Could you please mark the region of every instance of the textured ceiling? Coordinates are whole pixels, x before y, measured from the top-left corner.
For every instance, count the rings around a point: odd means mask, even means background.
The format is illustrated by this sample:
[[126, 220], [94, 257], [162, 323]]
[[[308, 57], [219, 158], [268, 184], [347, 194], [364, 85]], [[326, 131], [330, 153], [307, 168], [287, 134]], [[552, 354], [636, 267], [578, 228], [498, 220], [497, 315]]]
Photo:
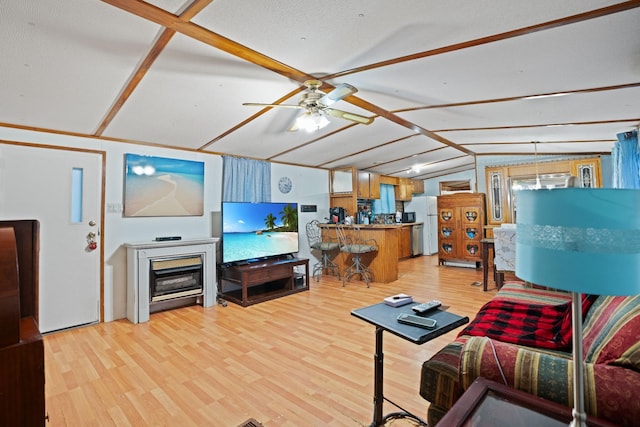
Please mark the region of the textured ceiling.
[[[533, 153], [533, 141], [537, 141], [539, 153], [570, 154], [609, 153], [617, 133], [639, 127], [640, 121], [640, 1], [555, 0], [519, 1], [410, 0], [399, 2], [376, 0], [336, 1], [283, 0], [276, 2], [240, 0], [144, 1], [128, 0], [35, 0], [0, 2], [0, 124], [100, 137], [325, 168], [350, 166], [390, 175], [424, 178], [473, 167], [477, 155]], [[243, 102], [297, 104], [308, 78], [323, 80], [325, 92], [342, 83], [350, 83], [360, 91], [331, 107], [376, 119], [368, 126], [331, 116], [328, 127], [313, 133], [288, 131], [300, 110], [243, 106]], [[416, 165], [421, 171], [408, 173]]]

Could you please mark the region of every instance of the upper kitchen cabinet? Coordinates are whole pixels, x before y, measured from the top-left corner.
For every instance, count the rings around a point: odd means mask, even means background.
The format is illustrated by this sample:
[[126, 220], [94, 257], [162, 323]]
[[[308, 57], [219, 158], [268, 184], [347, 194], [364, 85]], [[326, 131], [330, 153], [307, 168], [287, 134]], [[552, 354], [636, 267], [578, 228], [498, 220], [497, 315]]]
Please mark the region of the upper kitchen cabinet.
[[353, 193], [356, 186], [356, 172], [354, 167], [348, 167], [350, 168], [335, 169], [331, 170], [330, 193], [335, 194]]
[[331, 170], [330, 177], [330, 207], [340, 207], [344, 208], [347, 216], [355, 216], [357, 212], [357, 174], [355, 168], [351, 167]]
[[424, 189], [424, 180], [412, 179], [411, 182], [412, 189], [411, 193], [414, 194], [423, 194], [425, 190]]
[[380, 175], [378, 174], [362, 171], [358, 171], [357, 176], [357, 192], [358, 198], [363, 199], [380, 199]]
[[395, 193], [395, 197], [396, 201], [410, 201], [412, 197], [412, 180], [408, 178], [398, 178], [398, 184], [394, 187]]

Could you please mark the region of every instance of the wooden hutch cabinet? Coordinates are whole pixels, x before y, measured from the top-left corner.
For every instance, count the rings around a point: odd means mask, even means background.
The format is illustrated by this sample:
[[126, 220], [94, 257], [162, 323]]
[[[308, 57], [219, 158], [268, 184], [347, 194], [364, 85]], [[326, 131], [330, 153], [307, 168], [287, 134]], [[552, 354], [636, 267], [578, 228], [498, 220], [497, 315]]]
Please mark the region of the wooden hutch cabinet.
[[460, 261], [475, 262], [478, 267], [482, 260], [482, 247], [481, 243], [485, 224], [485, 193], [458, 193], [456, 194], [437, 196], [438, 218], [438, 247], [439, 263], [443, 265], [445, 261]]

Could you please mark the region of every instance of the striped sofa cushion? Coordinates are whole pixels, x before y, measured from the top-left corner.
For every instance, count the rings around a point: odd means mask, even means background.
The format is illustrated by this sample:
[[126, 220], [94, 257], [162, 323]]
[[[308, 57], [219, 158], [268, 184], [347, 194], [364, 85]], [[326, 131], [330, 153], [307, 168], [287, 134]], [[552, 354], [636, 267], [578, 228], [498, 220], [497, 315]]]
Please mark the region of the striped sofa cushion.
[[571, 294], [566, 292], [530, 286], [521, 282], [513, 281], [511, 282], [505, 282], [503, 286], [493, 299], [498, 300], [511, 301], [521, 303], [559, 305], [571, 301]]
[[590, 363], [615, 365], [620, 366], [640, 372], [640, 296], [626, 297], [610, 296], [608, 297], [600, 297], [592, 306], [585, 320], [583, 342], [585, 358], [585, 362]]
[[[472, 337], [467, 340], [461, 353], [460, 370], [460, 386], [465, 389], [479, 376], [501, 383], [505, 382], [509, 386], [570, 407], [573, 406], [573, 364], [570, 354], [554, 355], [528, 348], [493, 340], [486, 337]], [[640, 418], [640, 401], [636, 394], [640, 387], [640, 372], [608, 364], [584, 363], [584, 371], [585, 409], [587, 413], [613, 422], [617, 425], [626, 427], [637, 426]]]

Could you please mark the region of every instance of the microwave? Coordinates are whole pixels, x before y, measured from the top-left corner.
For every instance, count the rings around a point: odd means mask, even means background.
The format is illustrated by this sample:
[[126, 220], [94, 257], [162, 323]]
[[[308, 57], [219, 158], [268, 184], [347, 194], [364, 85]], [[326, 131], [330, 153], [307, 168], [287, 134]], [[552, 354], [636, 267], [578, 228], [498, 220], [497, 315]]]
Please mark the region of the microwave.
[[403, 212], [402, 215], [402, 223], [412, 223], [416, 222], [415, 212]]

